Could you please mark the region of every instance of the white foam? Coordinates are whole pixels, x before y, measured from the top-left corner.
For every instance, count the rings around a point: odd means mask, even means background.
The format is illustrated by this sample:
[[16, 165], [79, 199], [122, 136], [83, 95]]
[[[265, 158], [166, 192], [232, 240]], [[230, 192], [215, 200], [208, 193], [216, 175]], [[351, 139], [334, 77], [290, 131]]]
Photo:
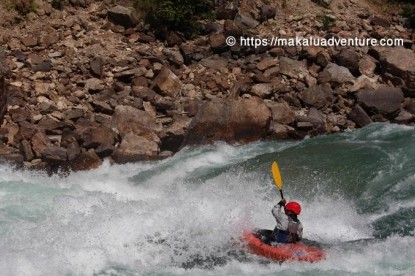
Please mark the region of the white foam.
[[[101, 272], [111, 272], [120, 267], [139, 275], [156, 273], [194, 275], [274, 275], [279, 272], [291, 274], [333, 271], [364, 274], [378, 271], [396, 274], [412, 270], [415, 251], [410, 245], [414, 243], [414, 238], [393, 236], [385, 240], [362, 242], [358, 240], [371, 237], [370, 216], [359, 214], [353, 201], [324, 194], [324, 185], [317, 189], [322, 197], [306, 196], [298, 199], [301, 187], [292, 187], [285, 195], [290, 200], [299, 200], [303, 208], [300, 218], [304, 225], [304, 237], [325, 244], [328, 254], [327, 260], [316, 264], [300, 263], [263, 263], [261, 258], [249, 255], [246, 262], [227, 255], [228, 250], [233, 250], [243, 230], [256, 227], [271, 229], [276, 225], [270, 209], [279, 201], [279, 194], [270, 177], [259, 169], [253, 172], [237, 166], [207, 180], [198, 180], [197, 175], [203, 176], [212, 169], [237, 164], [248, 148], [217, 145], [211, 148], [185, 151], [172, 158], [161, 161], [112, 166], [106, 162], [101, 168], [85, 172], [77, 172], [65, 177], [49, 177], [45, 174], [23, 171], [13, 171], [6, 166], [0, 165], [0, 183], [13, 182], [15, 189], [1, 189], [0, 219], [10, 230], [0, 234], [0, 271], [10, 275], [90, 275]], [[213, 256], [227, 258], [225, 265], [213, 265], [211, 271], [197, 267], [186, 270], [182, 266], [196, 258], [207, 259]], [[38, 208], [40, 214], [30, 217], [12, 218], [10, 211], [15, 207]], [[256, 152], [276, 151], [268, 144], [250, 152], [254, 157]], [[401, 252], [409, 255], [393, 261], [393, 256]], [[23, 193], [27, 187], [34, 187], [34, 193]], [[193, 174], [195, 179], [189, 181], [188, 174]]]

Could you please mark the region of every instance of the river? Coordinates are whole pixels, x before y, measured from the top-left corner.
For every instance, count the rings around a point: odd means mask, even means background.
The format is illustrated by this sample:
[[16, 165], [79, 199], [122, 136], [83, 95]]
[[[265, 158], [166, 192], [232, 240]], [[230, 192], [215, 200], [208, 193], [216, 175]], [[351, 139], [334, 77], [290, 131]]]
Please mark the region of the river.
[[[413, 127], [376, 123], [360, 130], [296, 141], [279, 141], [257, 142], [240, 146], [231, 146], [220, 142], [214, 145], [184, 149], [166, 160], [120, 165], [105, 164], [98, 169], [61, 176], [52, 176], [39, 172], [14, 170], [8, 165], [0, 165], [0, 275], [214, 275], [415, 275], [415, 269], [415, 132]], [[280, 199], [270, 171], [273, 160], [278, 162], [283, 181], [284, 194], [287, 199], [300, 201], [303, 211], [299, 217], [304, 225], [304, 238], [317, 242], [327, 253], [327, 259], [317, 263], [287, 262], [280, 264], [246, 252], [239, 237], [244, 230], [256, 228], [272, 228], [276, 225], [270, 210]]]

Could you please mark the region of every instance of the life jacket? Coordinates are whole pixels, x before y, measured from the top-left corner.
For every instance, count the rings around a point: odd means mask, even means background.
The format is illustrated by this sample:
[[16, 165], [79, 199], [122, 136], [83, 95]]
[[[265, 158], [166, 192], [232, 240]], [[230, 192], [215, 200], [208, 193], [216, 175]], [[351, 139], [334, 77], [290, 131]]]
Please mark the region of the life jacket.
[[296, 218], [289, 218], [288, 226], [287, 230], [274, 229], [274, 238], [277, 243], [294, 243], [298, 241], [299, 240], [298, 235], [298, 230], [300, 223], [300, 221]]
[[289, 220], [287, 234], [286, 242], [289, 243], [294, 243], [298, 241], [299, 239], [298, 234], [298, 230], [300, 223], [301, 222], [297, 219], [295, 220], [290, 218]]

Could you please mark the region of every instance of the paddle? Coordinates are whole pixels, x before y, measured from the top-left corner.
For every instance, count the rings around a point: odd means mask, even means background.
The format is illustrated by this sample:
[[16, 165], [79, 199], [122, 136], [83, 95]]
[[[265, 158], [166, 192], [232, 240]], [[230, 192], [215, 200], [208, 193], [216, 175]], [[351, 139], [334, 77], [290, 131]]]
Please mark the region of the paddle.
[[274, 161], [272, 165], [272, 173], [274, 180], [275, 184], [279, 190], [280, 192], [281, 198], [284, 199], [282, 188], [283, 185], [281, 176], [279, 170], [278, 165], [276, 161]]

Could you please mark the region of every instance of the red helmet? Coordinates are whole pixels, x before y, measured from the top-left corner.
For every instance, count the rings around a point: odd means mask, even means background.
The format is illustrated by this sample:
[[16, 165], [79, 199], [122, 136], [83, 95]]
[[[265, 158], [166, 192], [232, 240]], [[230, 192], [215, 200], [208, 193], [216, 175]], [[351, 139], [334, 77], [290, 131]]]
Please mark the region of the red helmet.
[[291, 211], [295, 213], [297, 215], [299, 215], [301, 211], [301, 207], [299, 203], [292, 201], [294, 202], [290, 202], [285, 205], [286, 212], [287, 211]]

